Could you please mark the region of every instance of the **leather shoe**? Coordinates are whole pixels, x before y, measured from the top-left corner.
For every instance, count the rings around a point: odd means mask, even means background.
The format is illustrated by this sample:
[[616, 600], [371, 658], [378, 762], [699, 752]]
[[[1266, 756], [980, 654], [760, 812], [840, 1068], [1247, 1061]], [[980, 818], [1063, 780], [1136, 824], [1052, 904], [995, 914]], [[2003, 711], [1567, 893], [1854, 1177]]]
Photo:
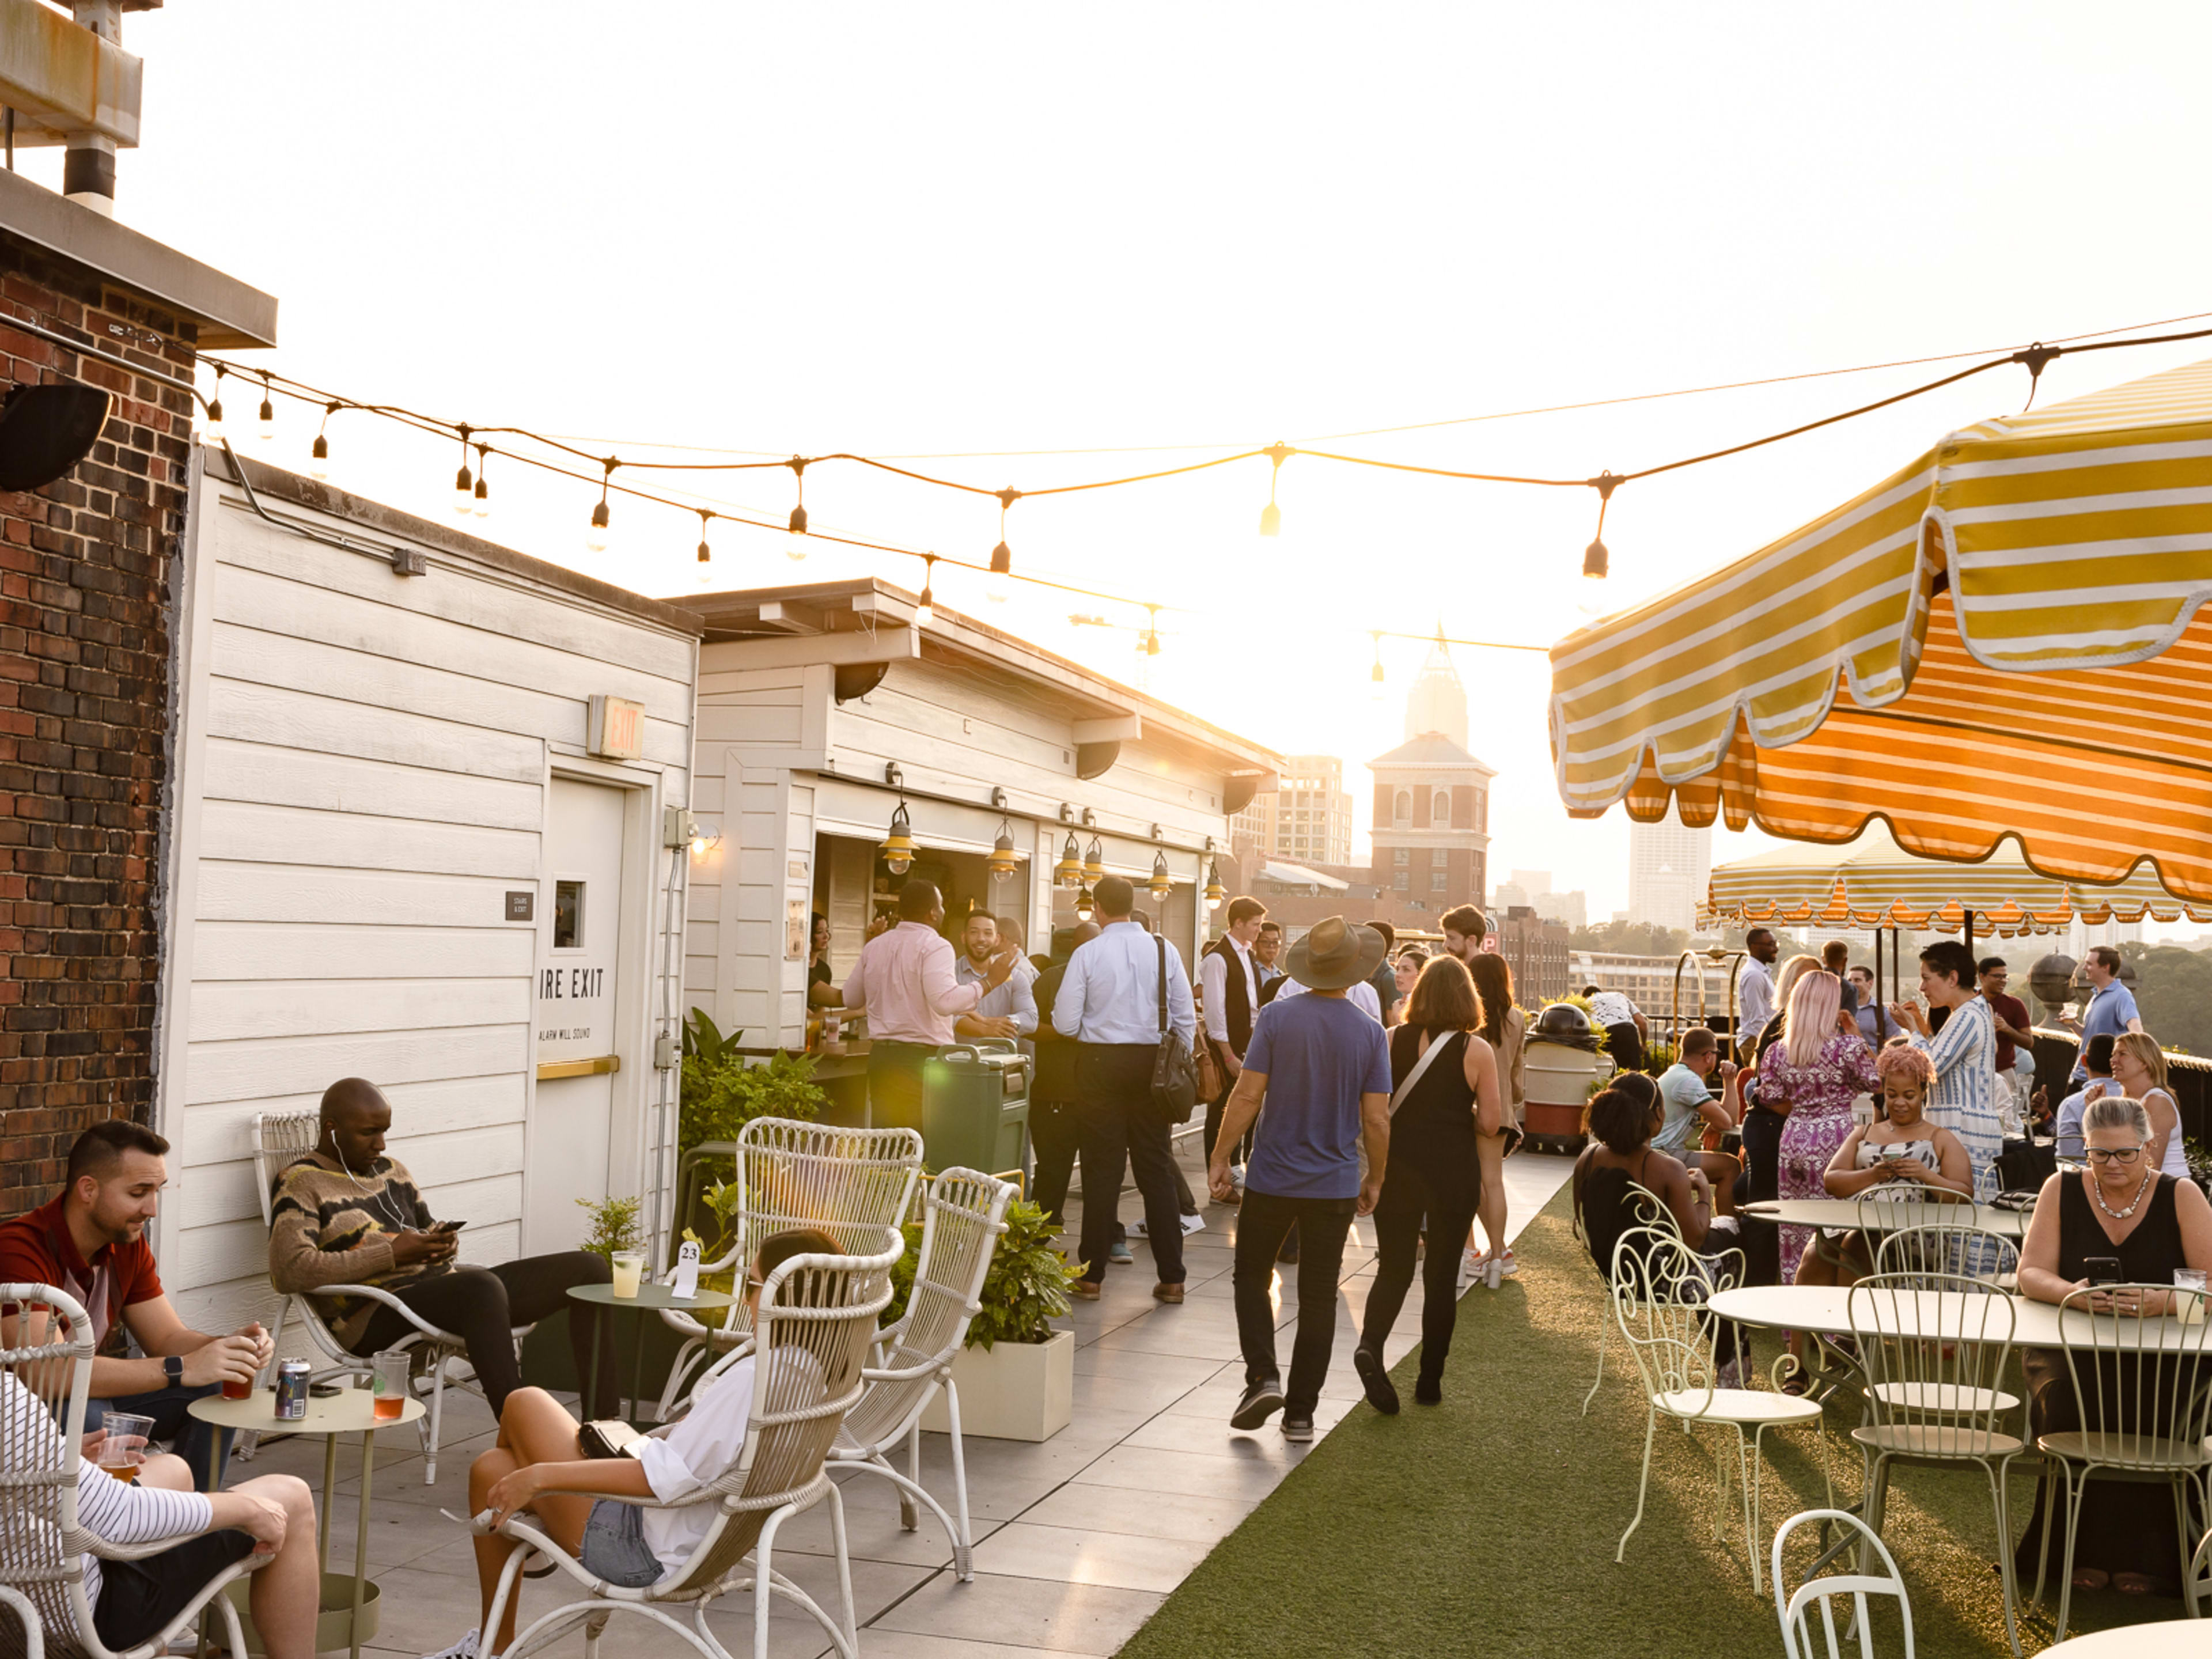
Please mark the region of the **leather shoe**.
[[1185, 1288], [1183, 1283], [1163, 1283], [1156, 1284], [1152, 1293], [1155, 1298], [1164, 1304], [1181, 1304], [1185, 1301]]
[[1073, 1298], [1097, 1301], [1102, 1294], [1102, 1285], [1097, 1282], [1084, 1279], [1078, 1279], [1068, 1285], [1069, 1293]]

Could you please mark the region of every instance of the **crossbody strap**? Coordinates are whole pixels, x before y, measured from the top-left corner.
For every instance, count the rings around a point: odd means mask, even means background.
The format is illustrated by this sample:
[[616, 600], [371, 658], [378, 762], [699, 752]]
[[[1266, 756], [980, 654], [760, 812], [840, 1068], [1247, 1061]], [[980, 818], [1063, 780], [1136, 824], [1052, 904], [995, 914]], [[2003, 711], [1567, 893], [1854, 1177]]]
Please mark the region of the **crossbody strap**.
[[1158, 964], [1158, 1013], [1159, 1035], [1164, 1039], [1169, 1031], [1168, 1005], [1166, 988], [1166, 951], [1164, 936], [1154, 935]]
[[1389, 1106], [1390, 1115], [1394, 1117], [1426, 1071], [1431, 1062], [1450, 1041], [1449, 1035], [1432, 1036], [1430, 1042], [1404, 1080], [1393, 1093]]

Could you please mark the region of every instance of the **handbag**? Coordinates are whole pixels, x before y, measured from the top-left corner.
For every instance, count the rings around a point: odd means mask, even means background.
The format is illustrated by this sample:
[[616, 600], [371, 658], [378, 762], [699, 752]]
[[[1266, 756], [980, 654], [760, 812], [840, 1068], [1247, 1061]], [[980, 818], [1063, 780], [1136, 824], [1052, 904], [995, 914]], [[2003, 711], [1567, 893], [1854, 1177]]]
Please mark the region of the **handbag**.
[[1166, 945], [1164, 938], [1154, 935], [1158, 957], [1158, 1000], [1159, 1038], [1151, 1085], [1151, 1097], [1156, 1109], [1170, 1125], [1187, 1121], [1200, 1096], [1198, 1063], [1189, 1046], [1170, 1027], [1166, 989]]
[[1199, 1097], [1210, 1103], [1222, 1096], [1228, 1085], [1227, 1074], [1218, 1054], [1215, 1041], [1200, 1026], [1198, 1035], [1199, 1043], [1195, 1054], [1197, 1091]]
[[580, 1449], [586, 1459], [597, 1460], [637, 1455], [635, 1449], [641, 1445], [647, 1437], [627, 1422], [618, 1419], [595, 1419], [581, 1425], [579, 1431]]

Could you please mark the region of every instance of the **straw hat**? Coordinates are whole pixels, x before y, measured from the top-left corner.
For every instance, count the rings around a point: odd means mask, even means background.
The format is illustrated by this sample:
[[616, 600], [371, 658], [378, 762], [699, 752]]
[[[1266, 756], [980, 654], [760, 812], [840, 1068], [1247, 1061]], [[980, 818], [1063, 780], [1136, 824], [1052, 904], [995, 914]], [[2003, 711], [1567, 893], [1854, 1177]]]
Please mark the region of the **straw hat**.
[[1381, 934], [1364, 926], [1346, 922], [1342, 917], [1329, 917], [1316, 925], [1285, 953], [1285, 968], [1290, 976], [1311, 990], [1344, 989], [1371, 976], [1382, 960], [1388, 948]]

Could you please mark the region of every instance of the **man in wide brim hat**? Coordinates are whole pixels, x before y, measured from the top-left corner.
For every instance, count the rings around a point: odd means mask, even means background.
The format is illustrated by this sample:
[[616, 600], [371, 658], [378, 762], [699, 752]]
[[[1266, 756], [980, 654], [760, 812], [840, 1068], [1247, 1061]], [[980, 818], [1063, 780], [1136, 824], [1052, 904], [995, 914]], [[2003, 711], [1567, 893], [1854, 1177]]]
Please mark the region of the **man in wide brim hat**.
[[1388, 945], [1381, 934], [1371, 928], [1334, 916], [1322, 921], [1288, 949], [1285, 965], [1290, 976], [1312, 991], [1340, 991], [1370, 977], [1387, 953]]

